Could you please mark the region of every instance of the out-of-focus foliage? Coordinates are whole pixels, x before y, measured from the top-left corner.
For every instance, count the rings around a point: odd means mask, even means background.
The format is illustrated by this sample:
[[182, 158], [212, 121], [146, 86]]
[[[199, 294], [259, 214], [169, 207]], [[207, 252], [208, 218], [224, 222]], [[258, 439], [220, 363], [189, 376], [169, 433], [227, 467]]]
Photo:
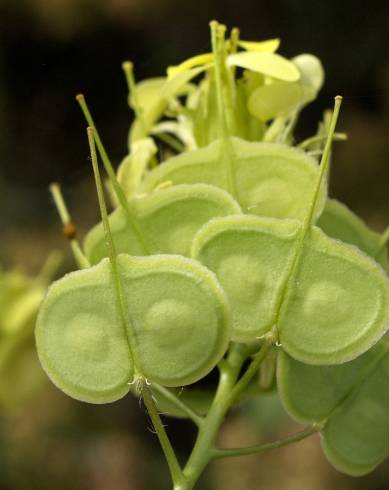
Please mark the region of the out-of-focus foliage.
[[44, 0], [23, 0], [16, 2], [9, 0], [0, 0], [0, 6], [16, 13], [27, 14], [33, 19], [39, 27], [53, 37], [63, 41], [78, 35], [104, 22], [107, 18], [124, 25], [132, 25], [138, 22], [144, 22], [149, 10], [156, 12], [167, 5], [169, 0], [162, 2], [155, 0]]
[[0, 411], [13, 411], [22, 408], [39, 390], [45, 383], [44, 374], [37, 358], [33, 333], [38, 309], [43, 298], [52, 275], [58, 265], [59, 255], [52, 254], [40, 275], [34, 278], [28, 276], [17, 269], [9, 271], [0, 269]]

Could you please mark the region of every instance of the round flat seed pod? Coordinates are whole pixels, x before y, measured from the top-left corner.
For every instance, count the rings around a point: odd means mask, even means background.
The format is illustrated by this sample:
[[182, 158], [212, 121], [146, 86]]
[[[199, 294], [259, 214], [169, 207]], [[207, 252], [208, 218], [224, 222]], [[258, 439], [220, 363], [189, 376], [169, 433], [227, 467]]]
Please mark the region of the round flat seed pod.
[[389, 396], [387, 388], [389, 377], [389, 340], [387, 334], [379, 343], [363, 355], [348, 363], [336, 366], [311, 366], [298, 362], [286, 354], [281, 352], [278, 359], [277, 380], [279, 393], [286, 409], [291, 416], [300, 422], [315, 422], [323, 425], [321, 442], [327, 458], [340, 471], [353, 475], [360, 475], [370, 472], [389, 455]]
[[330, 366], [314, 366], [297, 361], [280, 349], [277, 364], [277, 380], [278, 392], [287, 411], [295, 420], [305, 423], [309, 422], [313, 423], [325, 421], [328, 417], [344, 400], [351, 392], [360, 379], [364, 378], [366, 371], [382, 351], [382, 347], [379, 342], [376, 347], [371, 349], [351, 362]]
[[[253, 142], [248, 142], [238, 138], [231, 138], [226, 141], [218, 140], [203, 148], [182, 154], [169, 160], [149, 173], [143, 184], [143, 192], [150, 192], [163, 182], [177, 184], [202, 182], [218, 186], [232, 193], [245, 212], [259, 215], [282, 218], [294, 218], [301, 219], [305, 217], [307, 204], [311, 199], [312, 191], [317, 180], [319, 168], [315, 161], [300, 150], [277, 144]], [[322, 185], [318, 201], [317, 216], [320, 214], [325, 202], [326, 186]]]
[[300, 229], [299, 222], [292, 220], [279, 220], [243, 215], [214, 219], [204, 226], [195, 237], [192, 248], [192, 256], [216, 273], [220, 283], [226, 292], [232, 308], [233, 320], [232, 338], [236, 341], [245, 342], [252, 341], [266, 333], [274, 324], [275, 314], [281, 293], [288, 276], [288, 272], [294, 259], [296, 238]]
[[336, 364], [352, 360], [364, 352], [383, 336], [389, 325], [389, 281], [383, 270], [369, 257], [361, 252], [357, 248], [327, 237], [320, 229], [313, 227], [302, 243], [302, 247], [299, 252], [300, 259], [289, 281], [277, 324], [280, 340], [284, 349], [295, 359], [311, 364]]
[[112, 283], [110, 262], [104, 259], [100, 264], [92, 268], [71, 273], [53, 284], [49, 289], [46, 297], [41, 307], [36, 326], [36, 340], [39, 357], [42, 365], [50, 378], [62, 391], [76, 399], [93, 403], [106, 403], [122, 398], [129, 390], [129, 383], [133, 376], [133, 368], [130, 358], [127, 337], [120, 317], [116, 295]]
[[345, 473], [357, 476], [365, 474], [371, 471], [389, 455], [389, 392], [387, 388], [389, 383], [389, 351], [379, 362], [376, 367], [362, 384], [354, 397], [350, 397], [329, 419], [323, 431], [323, 439], [322, 443], [323, 449], [328, 459], [336, 468]]
[[134, 343], [133, 347], [140, 370], [145, 377], [164, 386], [180, 386], [193, 383], [203, 377], [214, 368], [226, 351], [230, 337], [230, 311], [224, 292], [213, 274], [197, 262], [180, 256], [165, 255], [146, 257], [131, 257], [123, 254], [118, 256], [117, 261], [122, 283], [124, 297], [130, 321], [129, 334]]
[[383, 266], [386, 271], [389, 271], [389, 264], [386, 247], [381, 245], [381, 235], [369, 229], [363, 221], [346, 206], [340, 202], [334, 199], [328, 199], [324, 209], [316, 225], [321, 228], [328, 236], [356, 246], [368, 255], [372, 257]]
[[228, 185], [227, 171], [223, 169], [225, 162], [221, 162], [222, 148], [223, 144], [221, 140], [216, 140], [208, 145], [199, 149], [186, 152], [171, 158], [167, 160], [155, 168], [146, 176], [140, 189], [140, 192], [150, 193], [163, 183], [168, 182], [174, 185], [181, 184], [187, 184], [206, 183], [227, 189]]
[[244, 342], [253, 340], [276, 326], [282, 347], [294, 358], [309, 364], [337, 364], [351, 360], [369, 349], [389, 328], [389, 281], [381, 267], [355, 247], [340, 242], [327, 237], [316, 227], [312, 228], [307, 235], [301, 236], [302, 229], [297, 221], [263, 218], [240, 215], [212, 220], [199, 231], [194, 240], [192, 248], [192, 256], [214, 271], [227, 294], [232, 307], [233, 321], [233, 340]]
[[[148, 245], [150, 254], [157, 254], [161, 253], [172, 254], [189, 255], [191, 243], [194, 235], [203, 224], [215, 217], [240, 213], [240, 207], [227, 192], [217, 187], [204, 184], [174, 186], [131, 201], [129, 202]], [[118, 253], [127, 253], [131, 255], [144, 255], [142, 248], [128, 221], [126, 211], [120, 206], [110, 215], [109, 219], [112, 236]], [[102, 222], [89, 231], [84, 243], [84, 250], [91, 263], [97, 263], [104, 257], [108, 256], [108, 249]]]

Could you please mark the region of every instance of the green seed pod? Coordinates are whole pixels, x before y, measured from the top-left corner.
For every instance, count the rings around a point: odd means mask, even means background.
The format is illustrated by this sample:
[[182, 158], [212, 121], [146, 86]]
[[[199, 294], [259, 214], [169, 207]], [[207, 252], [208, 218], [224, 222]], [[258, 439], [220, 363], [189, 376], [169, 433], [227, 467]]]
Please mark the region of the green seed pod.
[[[120, 254], [117, 259], [117, 274], [112, 270], [108, 258], [92, 268], [69, 274], [52, 285], [41, 308], [36, 327], [36, 339], [39, 356], [44, 369], [55, 384], [66, 393], [75, 398], [94, 403], [105, 403], [119, 399], [127, 393], [134, 376], [139, 375], [166, 386], [179, 386], [195, 382], [209, 372], [221, 358], [227, 347], [229, 339], [229, 311], [223, 292], [212, 274], [206, 269], [194, 261], [177, 256], [159, 256], [135, 258]], [[121, 285], [121, 297], [117, 293], [117, 280]]]
[[289, 282], [280, 313], [278, 326], [281, 340], [287, 352], [295, 358], [307, 363], [318, 364], [334, 364], [351, 360], [370, 348], [385, 332], [389, 325], [389, 281], [383, 270], [371, 258], [360, 252], [356, 248], [326, 237], [322, 231], [314, 226], [305, 242], [299, 264]]
[[294, 257], [294, 248], [299, 229], [299, 222], [292, 220], [278, 220], [244, 215], [214, 219], [202, 228], [196, 236], [192, 248], [192, 256], [215, 272], [231, 303], [233, 314], [233, 325], [232, 340], [240, 342], [254, 341], [270, 330], [274, 324], [274, 317], [282, 290]]
[[[306, 204], [311, 194], [311, 190], [318, 178], [318, 167], [315, 161], [300, 150], [277, 144], [249, 142], [236, 138], [225, 140], [218, 140], [203, 148], [182, 154], [169, 160], [149, 173], [145, 179], [142, 188], [143, 192], [150, 192], [160, 184], [168, 181], [174, 184], [191, 184], [200, 182], [218, 186], [230, 192], [239, 203], [244, 211], [259, 215], [282, 218], [302, 218], [306, 213]], [[316, 217], [320, 214], [325, 202], [326, 186], [322, 186]]]
[[79, 400], [95, 403], [104, 403], [116, 400], [124, 396], [129, 390], [129, 382], [133, 379], [134, 370], [124, 329], [121, 321], [118, 302], [112, 280], [109, 260], [106, 259], [96, 266], [92, 268], [71, 273], [53, 284], [50, 288], [40, 310], [35, 331], [38, 354], [43, 367], [52, 381], [67, 394]]
[[230, 300], [233, 312], [233, 341], [248, 342], [260, 337], [275, 327], [284, 349], [296, 359], [312, 364], [334, 364], [348, 361], [363, 353], [383, 335], [389, 323], [389, 281], [380, 267], [371, 259], [352, 247], [327, 237], [315, 226], [301, 242], [301, 223], [291, 220], [280, 220], [250, 216], [235, 216], [212, 220], [196, 234], [191, 255], [216, 273]]
[[280, 396], [287, 411], [295, 419], [302, 422], [312, 422], [321, 424], [322, 446], [329, 461], [339, 470], [351, 475], [362, 475], [371, 471], [389, 455], [389, 396], [387, 388], [389, 380], [389, 339], [387, 334], [379, 343], [366, 353], [353, 361], [339, 366], [310, 366], [299, 362], [281, 352], [278, 360], [277, 379]]
[[[178, 254], [188, 256], [190, 252], [190, 245], [195, 234], [201, 226], [212, 218], [232, 214], [236, 214], [240, 212], [239, 206], [228, 193], [216, 187], [203, 184], [183, 185], [171, 187], [131, 201], [128, 203], [138, 224], [148, 249], [145, 250], [137, 235], [133, 231], [126, 210], [121, 207], [117, 208], [109, 217], [109, 224], [117, 253], [127, 253], [131, 255], [157, 254], [161, 253]], [[98, 263], [102, 258], [107, 257], [109, 253], [103, 225], [101, 222], [89, 232], [84, 243], [85, 254], [92, 264]]]
[[193, 383], [210, 372], [225, 353], [230, 339], [230, 314], [225, 294], [213, 274], [197, 262], [180, 256], [130, 257], [122, 254], [118, 259], [119, 270], [122, 280], [123, 290], [135, 343], [134, 352], [139, 363], [141, 373], [150, 380], [166, 386], [180, 386]]
[[389, 271], [389, 263], [385, 241], [383, 241], [381, 235], [369, 229], [363, 221], [346, 206], [340, 202], [334, 199], [328, 199], [322, 214], [316, 224], [329, 236], [354, 245], [381, 264], [386, 271]]

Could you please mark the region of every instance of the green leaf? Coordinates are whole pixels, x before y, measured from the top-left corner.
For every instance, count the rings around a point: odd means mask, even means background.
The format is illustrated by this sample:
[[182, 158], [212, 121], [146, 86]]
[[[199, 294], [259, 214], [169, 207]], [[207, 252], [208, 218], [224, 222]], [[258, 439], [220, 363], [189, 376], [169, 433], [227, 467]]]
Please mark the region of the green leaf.
[[[149, 195], [132, 200], [129, 204], [149, 247], [148, 253], [164, 253], [190, 255], [190, 246], [194, 235], [203, 224], [215, 217], [241, 213], [237, 203], [231, 198], [229, 194], [219, 188], [203, 184], [194, 185], [180, 185], [157, 191]], [[143, 255], [142, 245], [128, 221], [126, 210], [119, 206], [110, 216], [109, 221], [112, 235], [117, 252], [135, 255]], [[84, 243], [84, 247], [86, 255], [92, 264], [98, 263], [102, 258], [108, 256], [108, 249], [103, 224], [99, 223], [89, 232]]]
[[294, 82], [300, 79], [300, 72], [292, 62], [275, 53], [263, 52], [253, 52], [242, 52], [230, 55], [227, 58], [227, 62], [228, 66], [236, 66], [254, 71], [279, 80], [290, 82]]
[[328, 459], [339, 470], [351, 475], [362, 475], [371, 471], [389, 455], [389, 394], [387, 388], [389, 377], [389, 340], [387, 334], [379, 343], [366, 353], [351, 362], [337, 366], [311, 366], [298, 362], [284, 353], [279, 354], [277, 378], [280, 396], [286, 409], [291, 416], [301, 422], [314, 422], [322, 424], [322, 445]]
[[[249, 142], [236, 138], [230, 138], [227, 143], [220, 140], [215, 141], [206, 147], [179, 155], [168, 160], [162, 165], [152, 170], [145, 179], [142, 188], [144, 192], [150, 192], [164, 182], [175, 184], [202, 182], [218, 186], [232, 193], [243, 209], [254, 214], [284, 218], [300, 218], [306, 215], [306, 204], [318, 175], [318, 167], [315, 161], [301, 151], [283, 145]], [[317, 213], [319, 215], [324, 204], [326, 191], [324, 185], [321, 191]]]

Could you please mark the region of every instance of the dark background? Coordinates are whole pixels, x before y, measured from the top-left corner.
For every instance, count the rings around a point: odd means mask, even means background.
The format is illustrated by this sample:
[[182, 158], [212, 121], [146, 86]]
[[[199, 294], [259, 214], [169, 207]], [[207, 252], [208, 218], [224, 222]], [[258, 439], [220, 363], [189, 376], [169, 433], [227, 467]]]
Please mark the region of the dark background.
[[[127, 90], [120, 66], [123, 60], [129, 59], [135, 62], [137, 79], [163, 75], [166, 66], [210, 49], [208, 23], [213, 17], [229, 26], [240, 26], [242, 39], [253, 40], [281, 37], [281, 54], [289, 57], [308, 51], [320, 57], [325, 67], [326, 83], [316, 102], [304, 111], [297, 130], [297, 140], [313, 133], [324, 109], [331, 106], [336, 93], [344, 96], [339, 128], [349, 134], [349, 142], [336, 144], [332, 171], [331, 192], [355, 210], [378, 232], [389, 223], [389, 5], [386, 1], [358, 2], [354, 1], [280, 0], [276, 1], [130, 0], [0, 0], [0, 262], [7, 267], [18, 266], [32, 274], [36, 273], [50, 250], [59, 248], [67, 251], [47, 189], [50, 181], [60, 181], [73, 214], [81, 232], [97, 220], [98, 210], [91, 177], [84, 121], [73, 97], [79, 92], [85, 93], [112, 159], [117, 164], [127, 151], [126, 141], [131, 115], [126, 102]], [[49, 385], [22, 413], [3, 415], [0, 430], [0, 489], [34, 489], [141, 490], [168, 489], [165, 467], [155, 438], [147, 429], [150, 425], [136, 401], [130, 398], [109, 406], [95, 407], [71, 401]], [[367, 478], [357, 479], [341, 476], [329, 467], [321, 453], [316, 438], [261, 458], [253, 457], [214, 464], [199, 489], [255, 489], [380, 489], [389, 488], [389, 471], [387, 462]], [[247, 406], [241, 418], [232, 416], [221, 436], [225, 444], [251, 444], [292, 431], [277, 402], [271, 396], [263, 406]], [[194, 434], [187, 423], [180, 421], [168, 421], [169, 428], [184, 457]], [[62, 269], [74, 267], [68, 254]]]

